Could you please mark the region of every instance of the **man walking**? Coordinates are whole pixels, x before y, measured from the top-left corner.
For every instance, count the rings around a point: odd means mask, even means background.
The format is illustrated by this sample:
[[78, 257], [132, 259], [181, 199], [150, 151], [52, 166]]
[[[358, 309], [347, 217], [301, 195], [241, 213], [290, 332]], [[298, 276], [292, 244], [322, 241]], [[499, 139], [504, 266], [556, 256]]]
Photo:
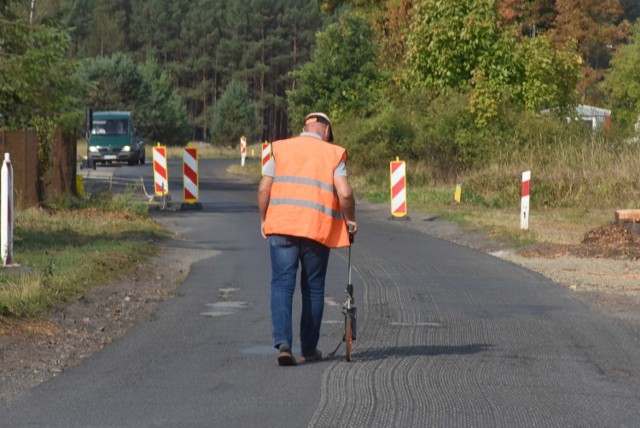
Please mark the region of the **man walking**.
[[278, 363], [283, 366], [296, 365], [296, 360], [292, 353], [292, 304], [298, 269], [301, 269], [302, 310], [300, 323], [301, 361], [306, 362], [322, 359], [322, 353], [317, 349], [323, 312], [325, 281], [330, 249], [349, 245], [347, 226], [355, 234], [359, 228], [355, 219], [355, 200], [347, 177], [346, 164], [346, 150], [331, 143], [333, 139], [331, 122], [325, 113], [311, 113], [306, 117], [303, 131], [300, 136], [273, 142], [271, 160], [265, 165], [264, 174], [259, 186], [258, 197], [262, 235], [269, 243], [272, 269], [271, 294], [272, 332], [274, 346], [279, 350]]

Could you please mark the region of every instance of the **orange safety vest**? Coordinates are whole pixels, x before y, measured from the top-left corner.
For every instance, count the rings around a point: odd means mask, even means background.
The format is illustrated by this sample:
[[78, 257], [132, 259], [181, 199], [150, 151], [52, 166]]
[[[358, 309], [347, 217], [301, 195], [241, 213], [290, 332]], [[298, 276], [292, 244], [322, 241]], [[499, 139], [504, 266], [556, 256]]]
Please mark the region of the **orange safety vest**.
[[282, 234], [309, 238], [319, 242], [330, 248], [349, 246], [349, 242], [346, 224], [341, 211], [338, 197], [333, 184], [334, 172], [341, 160], [347, 161], [345, 149], [310, 136], [299, 136], [293, 138], [272, 142], [272, 152], [276, 167], [276, 173], [271, 189], [270, 198], [264, 226], [265, 234]]

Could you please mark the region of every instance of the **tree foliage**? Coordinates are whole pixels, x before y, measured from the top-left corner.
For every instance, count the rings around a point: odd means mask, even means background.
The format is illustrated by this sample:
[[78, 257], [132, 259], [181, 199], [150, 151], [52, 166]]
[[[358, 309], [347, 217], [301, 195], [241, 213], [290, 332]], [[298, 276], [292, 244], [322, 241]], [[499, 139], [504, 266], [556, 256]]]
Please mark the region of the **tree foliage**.
[[538, 111], [542, 109], [555, 108], [565, 109], [573, 106], [578, 101], [576, 88], [580, 77], [580, 64], [574, 49], [556, 49], [545, 35], [534, 38], [527, 38], [517, 45], [516, 54], [521, 66], [521, 72], [519, 76], [519, 95], [518, 102], [530, 111]]
[[82, 82], [75, 76], [75, 64], [66, 57], [69, 44], [69, 36], [67, 32], [42, 25], [32, 25], [20, 20], [0, 21], [0, 113], [4, 114], [7, 125], [20, 128], [31, 126], [35, 118], [47, 118], [60, 124], [80, 106], [79, 100], [84, 89]]
[[640, 24], [636, 24], [633, 31], [633, 36], [629, 44], [622, 46], [613, 59], [612, 58], [611, 67], [607, 73], [606, 78], [603, 84], [603, 90], [608, 96], [610, 103], [613, 108], [614, 117], [627, 128], [637, 124], [640, 116]]
[[87, 104], [95, 110], [128, 110], [135, 112], [138, 101], [146, 98], [149, 93], [149, 85], [144, 79], [137, 64], [127, 55], [120, 52], [109, 57], [99, 57], [89, 62], [83, 69], [86, 78], [93, 83]]
[[155, 60], [150, 60], [139, 66], [127, 55], [118, 53], [108, 58], [102, 57], [89, 62], [82, 71], [88, 81], [94, 82], [86, 103], [96, 111], [103, 110], [124, 110], [133, 112], [139, 132], [144, 138], [165, 143], [181, 145], [185, 143], [188, 137], [188, 126], [186, 110], [182, 101], [176, 92], [168, 76], [161, 68]]
[[439, 93], [450, 91], [467, 91], [469, 95], [469, 106], [480, 126], [485, 126], [498, 115], [502, 103], [506, 101], [511, 105], [535, 111], [545, 108], [566, 108], [575, 102], [575, 86], [577, 82], [577, 60], [571, 49], [554, 48], [546, 36], [540, 35], [534, 38], [522, 37], [515, 25], [507, 25], [522, 17], [522, 1], [502, 1], [497, 9], [493, 0], [485, 0], [474, 2], [457, 2], [453, 7], [448, 3], [432, 0], [424, 0], [415, 4], [411, 29], [407, 42], [407, 69], [405, 80], [408, 87], [428, 87]]
[[571, 41], [575, 42], [583, 60], [582, 78], [579, 89], [583, 100], [587, 102], [600, 102], [599, 94], [595, 91], [596, 83], [602, 79], [604, 71], [608, 66], [612, 50], [622, 42], [628, 35], [630, 29], [627, 21], [619, 22], [623, 12], [619, 0], [556, 0], [556, 6], [558, 13], [554, 22], [554, 27], [550, 32], [550, 36], [557, 46], [562, 46]]
[[136, 109], [139, 114], [138, 126], [145, 137], [152, 141], [160, 141], [172, 145], [182, 145], [186, 143], [190, 134], [187, 111], [181, 98], [176, 91], [168, 74], [163, 70], [155, 59], [150, 59], [140, 66], [140, 73], [150, 90], [147, 97], [138, 101]]
[[232, 80], [222, 95], [214, 110], [211, 130], [212, 128], [213, 143], [217, 145], [226, 146], [234, 146], [238, 145], [241, 137], [244, 136], [251, 140], [259, 136], [261, 131], [258, 116], [258, 111], [257, 104], [252, 99], [246, 88], [242, 86], [239, 82]]
[[[127, 53], [138, 65], [152, 57], [168, 72], [172, 83], [186, 104], [193, 138], [207, 140], [213, 111], [223, 91], [233, 79], [246, 86], [254, 101], [258, 103], [264, 138], [271, 139], [288, 136], [288, 120], [285, 92], [296, 85], [289, 72], [310, 59], [315, 35], [323, 23], [319, 6], [315, 0], [250, 0], [246, 1], [218, 0], [106, 0], [100, 3], [93, 0], [69, 0], [68, 24], [74, 28], [74, 52], [83, 57], [110, 56], [114, 49]], [[96, 25], [86, 24], [95, 21]]]
[[379, 48], [373, 31], [367, 20], [356, 14], [346, 16], [337, 23], [328, 26], [326, 30], [317, 36], [317, 45], [312, 61], [302, 66], [294, 75], [299, 86], [296, 90], [288, 92], [292, 127], [301, 124], [305, 115], [312, 111], [325, 111], [335, 120], [351, 115], [366, 117], [374, 111], [379, 101], [384, 78], [377, 68], [376, 62], [379, 55]]
[[549, 29], [553, 28], [553, 23], [557, 14], [555, 6], [556, 0], [502, 0], [498, 2], [498, 12], [502, 17], [505, 23], [514, 27], [521, 36], [535, 37], [539, 34], [545, 34]]
[[435, 0], [421, 0], [414, 5], [413, 17], [407, 41], [407, 66], [409, 86], [425, 86], [440, 89], [460, 89], [468, 86], [473, 74], [474, 70], [490, 62], [496, 46], [502, 35], [493, 0], [446, 2]]
[[2, 2], [0, 6], [0, 102], [0, 112], [3, 116], [3, 124], [11, 128], [26, 128], [35, 129], [38, 134], [38, 158], [36, 184], [39, 199], [44, 201], [45, 177], [51, 166], [51, 148], [56, 132], [60, 129], [67, 132], [76, 128], [82, 117], [81, 102], [86, 86], [76, 73], [76, 64], [67, 58], [70, 39], [68, 32], [52, 26], [29, 23], [8, 7], [13, 2]]

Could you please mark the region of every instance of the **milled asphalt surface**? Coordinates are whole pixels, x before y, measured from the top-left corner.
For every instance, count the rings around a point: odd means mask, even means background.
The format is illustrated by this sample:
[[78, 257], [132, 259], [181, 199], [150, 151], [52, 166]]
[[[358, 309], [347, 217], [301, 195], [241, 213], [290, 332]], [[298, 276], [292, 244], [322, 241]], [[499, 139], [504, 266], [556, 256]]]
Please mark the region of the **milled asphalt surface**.
[[[259, 234], [255, 186], [222, 178], [226, 161], [200, 161], [202, 211], [157, 212], [157, 219], [181, 235], [171, 245], [202, 250], [204, 259], [194, 264], [177, 297], [162, 304], [154, 321], [138, 325], [125, 336], [70, 370], [0, 407], [0, 426], [98, 426], [387, 427], [640, 426], [640, 342], [637, 334], [623, 324], [590, 310], [567, 290], [530, 271], [500, 259], [426, 235], [392, 221], [376, 210], [359, 210], [360, 231], [352, 255], [359, 332], [352, 362], [346, 363], [342, 346], [333, 360], [287, 368], [277, 366], [275, 350], [270, 346], [269, 275], [268, 249]], [[340, 311], [347, 275], [346, 250], [333, 251], [327, 281], [327, 302], [320, 347], [326, 355], [341, 339]], [[180, 170], [170, 171], [171, 185], [179, 189]]]

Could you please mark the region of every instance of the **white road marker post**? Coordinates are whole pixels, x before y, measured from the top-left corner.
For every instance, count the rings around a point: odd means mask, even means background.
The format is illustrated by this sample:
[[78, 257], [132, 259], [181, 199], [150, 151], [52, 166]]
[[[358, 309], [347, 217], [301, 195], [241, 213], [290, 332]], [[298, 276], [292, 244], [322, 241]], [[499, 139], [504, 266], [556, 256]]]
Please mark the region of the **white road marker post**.
[[2, 258], [3, 266], [8, 266], [12, 265], [13, 245], [14, 213], [13, 195], [14, 191], [14, 185], [13, 181], [14, 175], [9, 153], [5, 153], [5, 158], [0, 173], [0, 196], [1, 200], [0, 213], [0, 249]]

